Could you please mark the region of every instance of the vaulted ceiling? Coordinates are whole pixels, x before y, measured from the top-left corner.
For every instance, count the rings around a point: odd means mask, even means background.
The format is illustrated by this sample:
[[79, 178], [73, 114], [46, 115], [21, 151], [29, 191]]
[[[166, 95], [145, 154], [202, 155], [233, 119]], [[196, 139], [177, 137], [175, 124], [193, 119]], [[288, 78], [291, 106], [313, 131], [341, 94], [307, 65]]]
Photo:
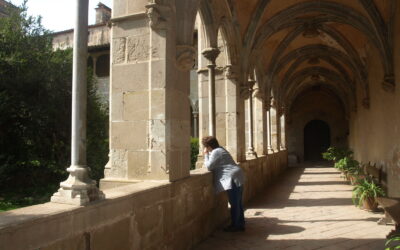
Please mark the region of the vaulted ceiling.
[[[240, 61], [243, 68], [250, 72], [252, 67], [261, 67], [265, 77], [265, 90], [268, 96], [272, 95], [284, 105], [290, 105], [295, 98], [307, 89], [317, 85], [326, 87], [339, 98], [348, 109], [355, 110], [358, 102], [368, 109], [369, 103], [368, 52], [373, 49], [379, 57], [384, 75], [382, 82], [385, 89], [391, 91], [394, 87], [393, 75], [392, 40], [394, 13], [396, 0], [247, 0], [227, 0], [229, 6], [236, 23], [236, 28], [241, 37], [242, 49]], [[362, 93], [361, 100], [356, 100], [357, 90]]]

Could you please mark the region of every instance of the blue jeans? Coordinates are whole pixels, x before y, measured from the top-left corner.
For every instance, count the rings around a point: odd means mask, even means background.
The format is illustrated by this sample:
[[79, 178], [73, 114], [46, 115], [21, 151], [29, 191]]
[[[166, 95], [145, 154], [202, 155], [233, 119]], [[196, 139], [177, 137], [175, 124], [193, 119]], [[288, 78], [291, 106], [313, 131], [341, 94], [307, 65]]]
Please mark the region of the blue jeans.
[[242, 202], [242, 198], [243, 188], [242, 186], [238, 187], [233, 183], [232, 184], [232, 189], [227, 190], [229, 201], [231, 208], [230, 213], [231, 211], [231, 218], [232, 224], [230, 224], [234, 227], [240, 228], [244, 228], [245, 224], [244, 216], [244, 212]]

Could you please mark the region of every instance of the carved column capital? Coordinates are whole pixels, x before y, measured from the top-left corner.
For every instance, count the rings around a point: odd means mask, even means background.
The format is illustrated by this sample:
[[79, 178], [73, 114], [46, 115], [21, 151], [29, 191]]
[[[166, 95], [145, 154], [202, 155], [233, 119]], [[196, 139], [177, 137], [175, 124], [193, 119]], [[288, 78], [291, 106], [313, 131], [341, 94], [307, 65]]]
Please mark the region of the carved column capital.
[[215, 66], [215, 61], [218, 56], [220, 52], [219, 49], [215, 48], [207, 48], [203, 50], [202, 53], [205, 58], [209, 60], [210, 64], [209, 65]]
[[194, 47], [189, 45], [177, 45], [176, 50], [176, 67], [182, 71], [188, 71], [193, 68], [194, 62], [195, 64], [196, 51]]
[[249, 89], [249, 91], [251, 91], [252, 93], [253, 89], [253, 88], [256, 82], [254, 79], [248, 79], [247, 84], [247, 85]]
[[239, 75], [237, 71], [238, 71], [236, 66], [230, 65], [226, 65], [224, 68], [224, 74], [226, 79], [237, 80], [239, 77]]
[[148, 3], [150, 4], [145, 5], [146, 9], [146, 13], [149, 19], [149, 25], [155, 30], [163, 29], [167, 29], [168, 25], [168, 17], [172, 11], [172, 7], [168, 5], [156, 0], [152, 3]]

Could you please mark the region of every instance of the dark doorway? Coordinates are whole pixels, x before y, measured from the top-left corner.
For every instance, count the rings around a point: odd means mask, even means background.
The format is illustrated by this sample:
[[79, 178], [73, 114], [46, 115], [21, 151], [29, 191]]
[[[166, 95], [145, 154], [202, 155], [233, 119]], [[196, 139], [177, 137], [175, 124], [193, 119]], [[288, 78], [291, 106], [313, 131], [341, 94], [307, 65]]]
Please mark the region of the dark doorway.
[[319, 120], [312, 120], [305, 126], [304, 131], [304, 160], [309, 161], [318, 161], [322, 160], [322, 153], [326, 151], [326, 150], [330, 145], [330, 130], [329, 126], [326, 122]]

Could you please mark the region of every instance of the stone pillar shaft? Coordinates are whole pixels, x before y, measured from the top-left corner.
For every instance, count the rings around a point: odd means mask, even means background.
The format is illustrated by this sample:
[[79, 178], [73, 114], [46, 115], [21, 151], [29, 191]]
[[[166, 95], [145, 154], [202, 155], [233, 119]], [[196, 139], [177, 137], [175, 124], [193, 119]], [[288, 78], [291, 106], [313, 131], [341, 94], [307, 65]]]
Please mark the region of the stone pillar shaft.
[[253, 136], [254, 129], [253, 112], [253, 98], [252, 96], [253, 92], [252, 87], [250, 87], [249, 92], [248, 106], [249, 110], [248, 114], [249, 126], [249, 146], [248, 150], [250, 151], [254, 151], [254, 147]]
[[206, 67], [208, 67], [209, 79], [208, 77], [209, 85], [208, 93], [209, 95], [209, 129], [211, 136], [216, 136], [216, 107], [215, 88], [215, 64], [210, 64]]
[[84, 205], [92, 201], [104, 198], [104, 195], [96, 188], [96, 182], [90, 179], [88, 175], [88, 169], [86, 165], [86, 128], [87, 98], [87, 62], [88, 22], [88, 0], [76, 0], [76, 14], [74, 34], [73, 61], [72, 103], [71, 159], [71, 166], [66, 170], [70, 173], [68, 179], [60, 184], [60, 189], [51, 198], [51, 202], [79, 205]]
[[273, 153], [272, 141], [272, 137], [271, 122], [271, 115], [270, 110], [268, 110], [266, 111], [267, 127], [267, 147], [268, 153]]
[[209, 132], [211, 136], [216, 136], [216, 107], [215, 102], [216, 104], [215, 97], [215, 61], [220, 52], [217, 48], [208, 48], [204, 50], [203, 50], [202, 54], [209, 60], [209, 64], [207, 65], [208, 71], [208, 80], [209, 84], [208, 88], [209, 108]]
[[77, 16], [75, 22], [74, 36], [73, 55], [72, 103], [72, 123], [71, 146], [71, 166], [79, 165], [83, 166], [86, 165], [86, 124], [87, 102], [87, 63], [88, 23], [88, 0], [77, 0]]
[[198, 138], [199, 135], [198, 130], [198, 112], [196, 111], [194, 112], [193, 113], [193, 128], [194, 132], [193, 130], [194, 133], [193, 134], [195, 138]]
[[248, 139], [249, 141], [249, 145], [247, 153], [246, 153], [249, 159], [256, 157], [256, 154], [254, 150], [254, 145], [253, 138], [254, 130], [253, 111], [253, 89], [255, 82], [256, 81], [250, 80], [248, 82], [248, 87], [249, 87], [248, 91], [249, 91], [248, 106], [248, 110], [249, 130], [249, 135]]

